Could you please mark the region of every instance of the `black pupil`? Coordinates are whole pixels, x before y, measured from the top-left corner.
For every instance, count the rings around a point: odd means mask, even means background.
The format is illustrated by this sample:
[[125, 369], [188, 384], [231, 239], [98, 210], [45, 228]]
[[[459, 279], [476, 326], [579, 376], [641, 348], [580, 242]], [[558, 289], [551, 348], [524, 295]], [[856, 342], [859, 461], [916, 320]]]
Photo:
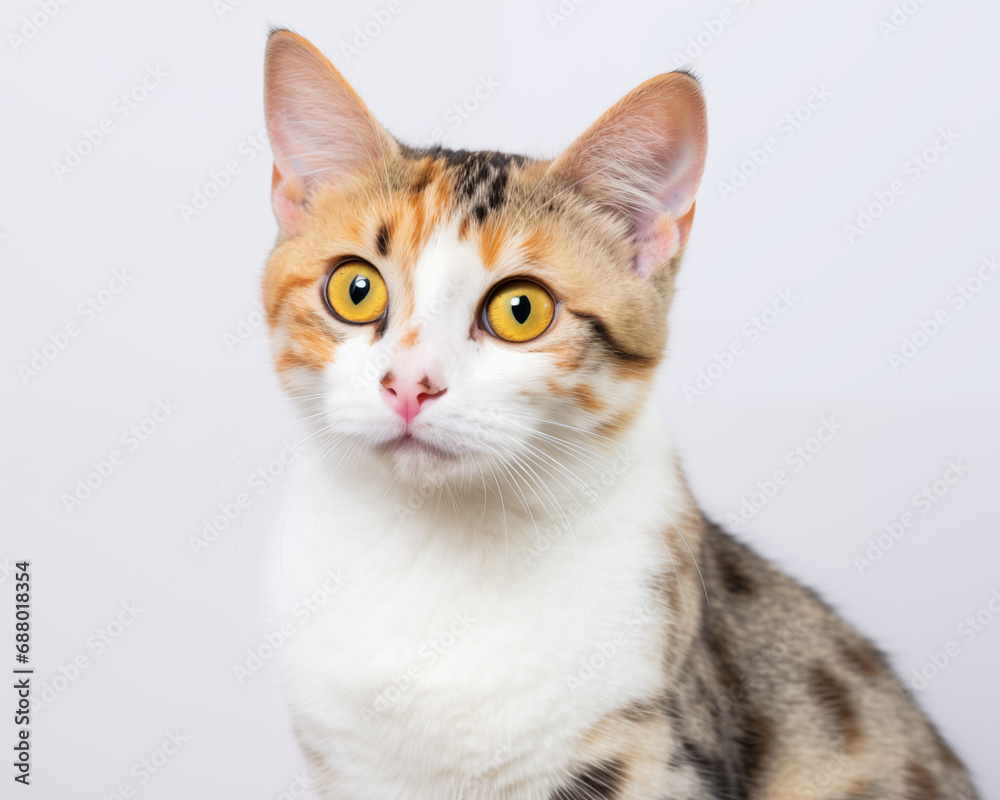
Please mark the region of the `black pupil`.
[[353, 280], [349, 289], [349, 295], [353, 303], [356, 305], [360, 304], [367, 296], [371, 287], [369, 280], [362, 275], [358, 275]]
[[510, 302], [512, 314], [518, 323], [524, 324], [530, 315], [531, 311], [531, 306], [529, 298], [525, 295], [513, 297]]

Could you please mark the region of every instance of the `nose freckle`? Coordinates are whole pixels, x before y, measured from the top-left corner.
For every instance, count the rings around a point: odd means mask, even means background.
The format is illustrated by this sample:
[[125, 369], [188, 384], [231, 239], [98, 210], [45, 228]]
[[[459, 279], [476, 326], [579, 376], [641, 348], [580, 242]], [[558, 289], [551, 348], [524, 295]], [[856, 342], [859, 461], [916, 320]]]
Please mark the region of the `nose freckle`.
[[387, 372], [380, 382], [383, 394], [383, 398], [390, 407], [409, 424], [429, 401], [437, 399], [446, 393], [446, 389], [437, 387], [426, 374], [418, 381], [396, 377], [393, 373]]
[[417, 395], [417, 401], [418, 405], [422, 405], [426, 400], [439, 398], [448, 390], [444, 389], [439, 391], [431, 392], [424, 392]]

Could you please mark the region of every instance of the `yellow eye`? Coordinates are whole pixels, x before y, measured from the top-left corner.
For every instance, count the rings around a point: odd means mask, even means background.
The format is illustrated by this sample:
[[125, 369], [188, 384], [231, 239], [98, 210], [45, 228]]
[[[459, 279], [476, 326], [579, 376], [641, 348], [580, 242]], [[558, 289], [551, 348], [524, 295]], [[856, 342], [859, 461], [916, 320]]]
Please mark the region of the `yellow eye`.
[[533, 281], [518, 279], [501, 284], [493, 291], [486, 305], [484, 312], [485, 319], [491, 332], [499, 338], [513, 342], [523, 342], [537, 337], [549, 327], [555, 312], [555, 302], [547, 290]]
[[349, 261], [337, 267], [329, 277], [327, 285], [327, 299], [332, 310], [342, 320], [352, 323], [368, 323], [381, 319], [385, 312], [388, 296], [387, 287], [379, 272], [372, 266], [360, 261]]

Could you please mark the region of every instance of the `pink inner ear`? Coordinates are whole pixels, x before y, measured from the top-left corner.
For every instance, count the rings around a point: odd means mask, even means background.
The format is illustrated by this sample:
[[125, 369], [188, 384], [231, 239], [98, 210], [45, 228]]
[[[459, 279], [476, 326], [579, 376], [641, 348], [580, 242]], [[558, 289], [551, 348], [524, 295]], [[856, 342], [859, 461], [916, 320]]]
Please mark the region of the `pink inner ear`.
[[303, 218], [303, 210], [301, 206], [293, 202], [287, 194], [282, 191], [280, 187], [274, 194], [272, 203], [274, 212], [282, 229], [292, 233], [296, 232]]
[[641, 277], [647, 277], [661, 264], [676, 255], [682, 245], [681, 232], [669, 212], [663, 212], [637, 227], [636, 232], [636, 248], [634, 270]]
[[273, 170], [272, 185], [272, 208], [282, 230], [292, 234], [297, 233], [305, 217], [304, 200], [304, 191], [300, 182], [294, 175], [287, 178], [282, 177], [275, 166]]
[[703, 173], [707, 143], [707, 122], [703, 98], [697, 82], [685, 73], [669, 73], [649, 80], [613, 106], [553, 162], [549, 170], [581, 193], [623, 215], [631, 225], [635, 250], [634, 268], [637, 274], [647, 276], [679, 252], [686, 242], [690, 227], [695, 195]]
[[399, 146], [373, 118], [360, 98], [328, 60], [307, 41], [289, 31], [277, 31], [268, 41], [265, 63], [265, 119], [273, 154], [276, 174], [272, 184], [272, 205], [283, 230], [290, 231], [301, 225], [306, 215], [304, 203], [315, 185], [335, 182], [394, 155]]

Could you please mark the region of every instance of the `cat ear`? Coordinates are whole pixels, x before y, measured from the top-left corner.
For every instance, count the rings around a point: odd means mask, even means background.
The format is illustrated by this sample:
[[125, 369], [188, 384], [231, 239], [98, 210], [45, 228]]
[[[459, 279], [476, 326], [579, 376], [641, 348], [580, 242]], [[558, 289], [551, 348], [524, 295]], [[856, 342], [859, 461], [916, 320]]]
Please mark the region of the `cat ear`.
[[274, 158], [272, 186], [272, 204], [282, 230], [292, 233], [303, 220], [305, 206], [315, 187], [350, 175], [394, 152], [398, 145], [373, 117], [359, 97], [332, 64], [307, 40], [287, 30], [276, 30], [271, 35], [266, 46], [264, 102], [266, 125]]
[[703, 173], [707, 148], [707, 118], [704, 99], [698, 82], [686, 73], [667, 73], [649, 80], [620, 100], [552, 162], [549, 173], [584, 195], [622, 215], [631, 225], [636, 246], [634, 270], [645, 277], [676, 254], [687, 242], [693, 218], [695, 195]]

